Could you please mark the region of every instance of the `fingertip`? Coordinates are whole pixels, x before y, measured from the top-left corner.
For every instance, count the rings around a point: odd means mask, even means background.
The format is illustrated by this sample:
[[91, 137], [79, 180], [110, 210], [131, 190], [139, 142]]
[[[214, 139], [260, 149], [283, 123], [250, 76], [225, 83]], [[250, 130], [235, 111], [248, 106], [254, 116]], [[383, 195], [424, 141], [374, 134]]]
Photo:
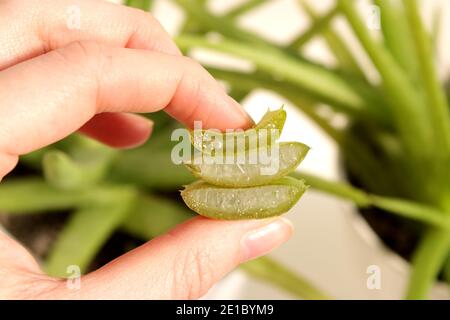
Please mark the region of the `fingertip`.
[[289, 240], [293, 233], [294, 227], [291, 221], [286, 218], [281, 217], [261, 227], [250, 231], [242, 237], [241, 243], [242, 249], [242, 262], [257, 258], [268, 253], [282, 244]]
[[229, 95], [228, 98], [230, 101], [230, 106], [232, 106], [236, 119], [236, 128], [240, 128], [245, 129], [252, 127], [255, 123], [251, 117], [246, 111], [244, 107], [231, 97]]

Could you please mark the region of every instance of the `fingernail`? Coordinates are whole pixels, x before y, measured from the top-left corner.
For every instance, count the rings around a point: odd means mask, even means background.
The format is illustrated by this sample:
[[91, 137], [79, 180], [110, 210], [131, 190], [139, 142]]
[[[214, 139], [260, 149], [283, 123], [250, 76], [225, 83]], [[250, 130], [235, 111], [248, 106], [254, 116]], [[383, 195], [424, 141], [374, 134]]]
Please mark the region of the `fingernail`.
[[270, 223], [249, 232], [243, 237], [241, 241], [243, 253], [243, 261], [247, 261], [258, 257], [268, 253], [275, 248], [287, 241], [291, 236], [293, 232], [293, 225], [287, 218], [281, 217]]
[[249, 127], [253, 125], [254, 125], [254, 121], [241, 105], [235, 100], [231, 97], [230, 98], [235, 106], [234, 109], [235, 113], [240, 119], [241, 120], [243, 119], [245, 122], [244, 126]]
[[154, 121], [150, 119], [146, 118], [143, 118], [143, 120], [145, 120], [140, 123], [139, 124], [144, 128], [149, 128], [147, 127], [153, 128], [154, 126]]

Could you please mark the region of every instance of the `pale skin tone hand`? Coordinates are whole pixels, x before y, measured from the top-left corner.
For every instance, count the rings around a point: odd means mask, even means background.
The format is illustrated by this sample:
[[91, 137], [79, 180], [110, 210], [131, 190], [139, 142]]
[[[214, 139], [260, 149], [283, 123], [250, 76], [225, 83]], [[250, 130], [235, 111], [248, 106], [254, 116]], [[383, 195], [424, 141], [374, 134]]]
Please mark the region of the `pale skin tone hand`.
[[[93, 0], [0, 0], [0, 113], [0, 179], [14, 169], [20, 156], [48, 145], [78, 131], [111, 146], [122, 148], [136, 146], [146, 141], [152, 130], [152, 123], [135, 113], [164, 110], [179, 121], [190, 127], [194, 120], [201, 120], [204, 127], [223, 129], [248, 127], [251, 122], [243, 110], [199, 64], [183, 56], [156, 20], [150, 15], [138, 10]], [[47, 277], [24, 247], [0, 231], [0, 298], [48, 299], [193, 299], [201, 297], [213, 285], [241, 263], [267, 253], [287, 240], [292, 232], [291, 224], [285, 219], [249, 221], [216, 221], [198, 217], [178, 226], [173, 230], [120, 257], [101, 268], [81, 278], [81, 289], [71, 291], [63, 280]], [[81, 13], [81, 30], [67, 29], [67, 7], [77, 4]]]

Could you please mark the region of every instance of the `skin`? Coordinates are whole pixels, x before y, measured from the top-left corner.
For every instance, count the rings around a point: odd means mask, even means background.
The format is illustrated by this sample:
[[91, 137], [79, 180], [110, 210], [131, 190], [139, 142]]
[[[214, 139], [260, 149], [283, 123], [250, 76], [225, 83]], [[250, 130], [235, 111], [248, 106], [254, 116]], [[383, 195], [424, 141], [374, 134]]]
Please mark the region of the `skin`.
[[[244, 111], [198, 63], [182, 55], [165, 31], [151, 15], [138, 10], [94, 0], [0, 0], [0, 122], [0, 179], [8, 174], [16, 165], [20, 156], [50, 144], [78, 131], [111, 146], [125, 148], [136, 146], [146, 141], [153, 130], [151, 122], [134, 113], [164, 110], [179, 121], [191, 127], [194, 120], [202, 120], [205, 128], [247, 128], [252, 123]], [[4, 232], [0, 231], [0, 299], [194, 299], [200, 297], [226, 274], [241, 263], [266, 253], [286, 241], [292, 232], [292, 225], [285, 218], [251, 221], [216, 221], [198, 217], [176, 227], [168, 233], [133, 250], [95, 271], [82, 277], [80, 289], [70, 289], [65, 280], [52, 278], [45, 275], [28, 251]], [[75, 30], [67, 28], [67, 7], [78, 4], [81, 14], [81, 29]]]

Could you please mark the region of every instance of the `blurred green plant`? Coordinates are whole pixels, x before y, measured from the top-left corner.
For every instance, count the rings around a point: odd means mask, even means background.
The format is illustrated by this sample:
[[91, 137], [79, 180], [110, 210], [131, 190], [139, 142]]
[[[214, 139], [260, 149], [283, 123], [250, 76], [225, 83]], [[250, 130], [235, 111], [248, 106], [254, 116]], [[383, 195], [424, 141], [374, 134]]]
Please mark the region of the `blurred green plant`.
[[[321, 127], [339, 146], [352, 185], [326, 181], [320, 178], [297, 174], [305, 179], [312, 187], [351, 200], [360, 207], [377, 207], [406, 219], [421, 221], [421, 240], [412, 259], [412, 270], [406, 297], [414, 299], [426, 298], [428, 291], [440, 272], [450, 281], [450, 234], [449, 230], [450, 194], [449, 172], [450, 156], [450, 123], [448, 99], [437, 75], [435, 61], [435, 42], [439, 28], [435, 25], [432, 33], [426, 30], [416, 0], [374, 0], [381, 12], [381, 31], [371, 31], [356, 8], [357, 1], [351, 0], [336, 1], [334, 6], [326, 12], [318, 14], [306, 1], [297, 1], [311, 21], [310, 27], [285, 45], [276, 44], [241, 27], [237, 21], [239, 16], [272, 1], [250, 1], [222, 15], [214, 14], [199, 0], [174, 0], [186, 13], [185, 29], [177, 36], [177, 43], [188, 55], [191, 49], [198, 48], [229, 54], [249, 61], [255, 68], [250, 72], [227, 69], [213, 65], [205, 65], [213, 75], [227, 82], [231, 89], [230, 93], [241, 99], [254, 89], [263, 88], [276, 92], [296, 106]], [[332, 25], [336, 17], [346, 19], [364, 52], [378, 72], [380, 81], [369, 80], [368, 70], [362, 68], [346, 40]], [[308, 60], [302, 53], [302, 48], [313, 38], [322, 38], [337, 62], [335, 67], [330, 68]], [[333, 115], [345, 116], [349, 124], [340, 128], [333, 125]], [[330, 106], [334, 112], [332, 116], [323, 117], [318, 109], [324, 104]]]
[[[318, 13], [305, 1], [297, 1], [311, 21], [310, 27], [285, 45], [276, 44], [241, 27], [237, 20], [243, 15], [271, 1], [247, 0], [222, 15], [211, 13], [205, 0], [172, 0], [184, 10], [186, 18], [176, 42], [187, 55], [194, 47], [216, 51], [249, 60], [255, 68], [250, 72], [226, 69], [212, 65], [205, 65], [213, 75], [229, 84], [230, 94], [241, 101], [253, 90], [263, 88], [276, 92], [296, 106], [337, 142], [352, 183], [333, 182], [301, 173], [293, 174], [314, 188], [350, 201], [362, 208], [378, 208], [421, 226], [422, 234], [412, 262], [412, 271], [406, 297], [414, 299], [426, 298], [428, 291], [440, 272], [450, 282], [450, 181], [448, 166], [450, 162], [450, 124], [448, 100], [436, 75], [434, 54], [437, 26], [433, 34], [425, 29], [415, 0], [374, 1], [381, 11], [381, 38], [373, 36], [356, 10], [352, 0], [340, 0], [328, 12]], [[12, 176], [0, 184], [0, 210], [12, 215], [72, 210], [71, 216], [52, 248], [45, 262], [45, 268], [51, 275], [64, 276], [68, 265], [78, 264], [85, 271], [98, 252], [116, 230], [123, 230], [139, 239], [148, 240], [190, 217], [192, 213], [178, 202], [161, 196], [159, 192], [176, 190], [194, 179], [183, 166], [175, 166], [170, 160], [170, 135], [176, 124], [163, 113], [148, 115], [157, 123], [152, 137], [143, 147], [127, 151], [116, 151], [77, 135], [21, 158], [20, 165], [35, 169], [39, 176]], [[246, 264], [242, 267], [251, 275], [280, 287], [299, 298], [320, 299], [328, 297], [298, 275], [269, 258], [261, 258]], [[380, 81], [369, 80], [368, 71], [361, 67], [348, 43], [331, 25], [337, 17], [344, 18], [351, 27], [363, 49], [379, 73]], [[302, 48], [314, 38], [322, 38], [336, 59], [336, 67], [330, 68], [311, 61], [302, 55]], [[323, 116], [318, 109], [324, 104], [330, 106], [335, 114], [348, 118], [348, 125], [339, 128], [333, 125], [333, 116]], [[126, 4], [150, 11], [152, 0], [127, 0]]]

